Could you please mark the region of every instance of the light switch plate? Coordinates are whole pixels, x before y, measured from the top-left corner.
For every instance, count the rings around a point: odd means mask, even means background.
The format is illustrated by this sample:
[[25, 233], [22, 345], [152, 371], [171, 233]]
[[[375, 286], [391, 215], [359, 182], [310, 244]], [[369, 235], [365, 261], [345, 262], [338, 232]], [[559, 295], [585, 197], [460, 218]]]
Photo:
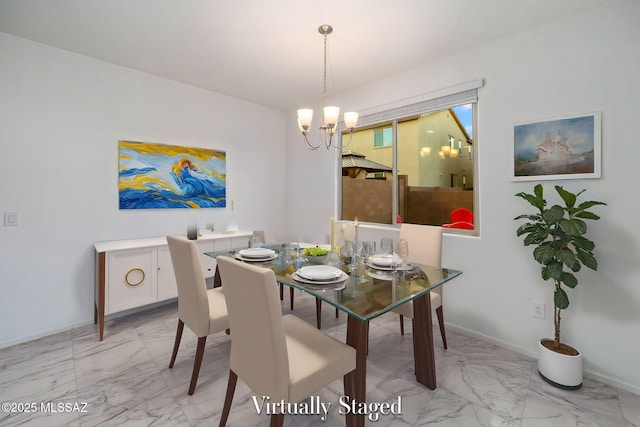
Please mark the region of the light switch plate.
[[19, 226], [20, 224], [20, 217], [19, 212], [5, 212], [4, 215], [4, 226]]

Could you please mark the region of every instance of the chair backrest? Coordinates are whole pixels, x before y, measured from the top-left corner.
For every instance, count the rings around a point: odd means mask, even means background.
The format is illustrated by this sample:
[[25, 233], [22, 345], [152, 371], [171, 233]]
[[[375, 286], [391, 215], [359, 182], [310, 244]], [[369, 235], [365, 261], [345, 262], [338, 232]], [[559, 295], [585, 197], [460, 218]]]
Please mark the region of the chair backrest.
[[264, 230], [254, 230], [252, 236], [252, 240], [258, 243], [266, 243], [265, 238], [265, 234]]
[[258, 396], [270, 396], [272, 402], [277, 402], [283, 399], [288, 400], [289, 390], [289, 366], [286, 342], [282, 319], [282, 311], [277, 289], [274, 272], [269, 269], [241, 262], [228, 257], [218, 257], [217, 262], [224, 288], [231, 334], [231, 344], [230, 367], [251, 389]]
[[451, 223], [461, 222], [465, 222], [473, 224], [473, 213], [469, 210], [465, 208], [458, 208], [450, 213], [450, 217]]
[[438, 226], [431, 226], [402, 223], [399, 237], [408, 240], [409, 254], [407, 258], [409, 262], [420, 263], [440, 267], [442, 256], [442, 228]]
[[180, 319], [199, 337], [207, 336], [209, 332], [209, 305], [206, 284], [203, 269], [201, 265], [200, 257], [196, 243], [184, 237], [172, 236], [167, 236], [167, 240], [177, 283], [178, 297], [178, 314]]

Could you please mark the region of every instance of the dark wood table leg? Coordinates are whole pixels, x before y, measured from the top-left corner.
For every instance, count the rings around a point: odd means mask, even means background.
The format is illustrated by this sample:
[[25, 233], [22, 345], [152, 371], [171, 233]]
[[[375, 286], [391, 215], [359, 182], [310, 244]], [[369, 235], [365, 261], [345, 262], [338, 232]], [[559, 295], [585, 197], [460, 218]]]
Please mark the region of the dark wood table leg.
[[[349, 315], [347, 321], [347, 332], [346, 343], [356, 349], [356, 369], [353, 375], [349, 375], [345, 376], [345, 394], [357, 402], [366, 402], [366, 368], [368, 333], [368, 322], [360, 320]], [[364, 414], [357, 415], [353, 414], [349, 414], [346, 418], [346, 427], [363, 427], [365, 419]]]
[[317, 329], [321, 329], [321, 316], [322, 304], [322, 300], [316, 297], [316, 317]]
[[416, 380], [422, 384], [433, 390], [436, 388], [436, 376], [434, 346], [433, 337], [431, 307], [430, 296], [428, 292], [422, 296], [413, 300], [414, 317], [412, 322], [413, 330], [414, 364], [415, 368]]

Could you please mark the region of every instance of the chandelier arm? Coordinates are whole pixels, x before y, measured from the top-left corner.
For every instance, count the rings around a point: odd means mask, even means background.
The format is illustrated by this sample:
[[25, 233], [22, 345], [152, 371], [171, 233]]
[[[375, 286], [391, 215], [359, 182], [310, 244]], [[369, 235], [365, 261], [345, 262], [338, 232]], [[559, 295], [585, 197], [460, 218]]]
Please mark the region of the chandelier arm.
[[305, 142], [308, 148], [312, 150], [315, 150], [319, 148], [322, 144], [323, 143], [321, 143], [316, 146], [312, 145], [309, 141], [306, 133], [303, 133]]

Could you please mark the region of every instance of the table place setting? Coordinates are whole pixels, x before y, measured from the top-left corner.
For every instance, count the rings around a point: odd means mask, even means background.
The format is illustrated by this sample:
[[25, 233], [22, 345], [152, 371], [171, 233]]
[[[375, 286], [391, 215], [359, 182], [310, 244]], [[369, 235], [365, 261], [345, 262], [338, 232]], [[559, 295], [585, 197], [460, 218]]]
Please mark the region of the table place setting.
[[413, 267], [409, 264], [404, 264], [402, 258], [395, 254], [388, 255], [384, 254], [380, 255], [373, 255], [367, 259], [367, 266], [373, 269], [383, 271], [405, 270], [409, 270]]
[[236, 259], [247, 262], [263, 262], [270, 261], [274, 259], [278, 256], [274, 250], [266, 248], [260, 248], [255, 247], [239, 250], [235, 255]]
[[307, 284], [320, 285], [325, 285], [336, 284], [344, 282], [349, 276], [341, 270], [335, 267], [326, 265], [312, 265], [303, 267], [292, 273], [291, 277], [296, 281]]

